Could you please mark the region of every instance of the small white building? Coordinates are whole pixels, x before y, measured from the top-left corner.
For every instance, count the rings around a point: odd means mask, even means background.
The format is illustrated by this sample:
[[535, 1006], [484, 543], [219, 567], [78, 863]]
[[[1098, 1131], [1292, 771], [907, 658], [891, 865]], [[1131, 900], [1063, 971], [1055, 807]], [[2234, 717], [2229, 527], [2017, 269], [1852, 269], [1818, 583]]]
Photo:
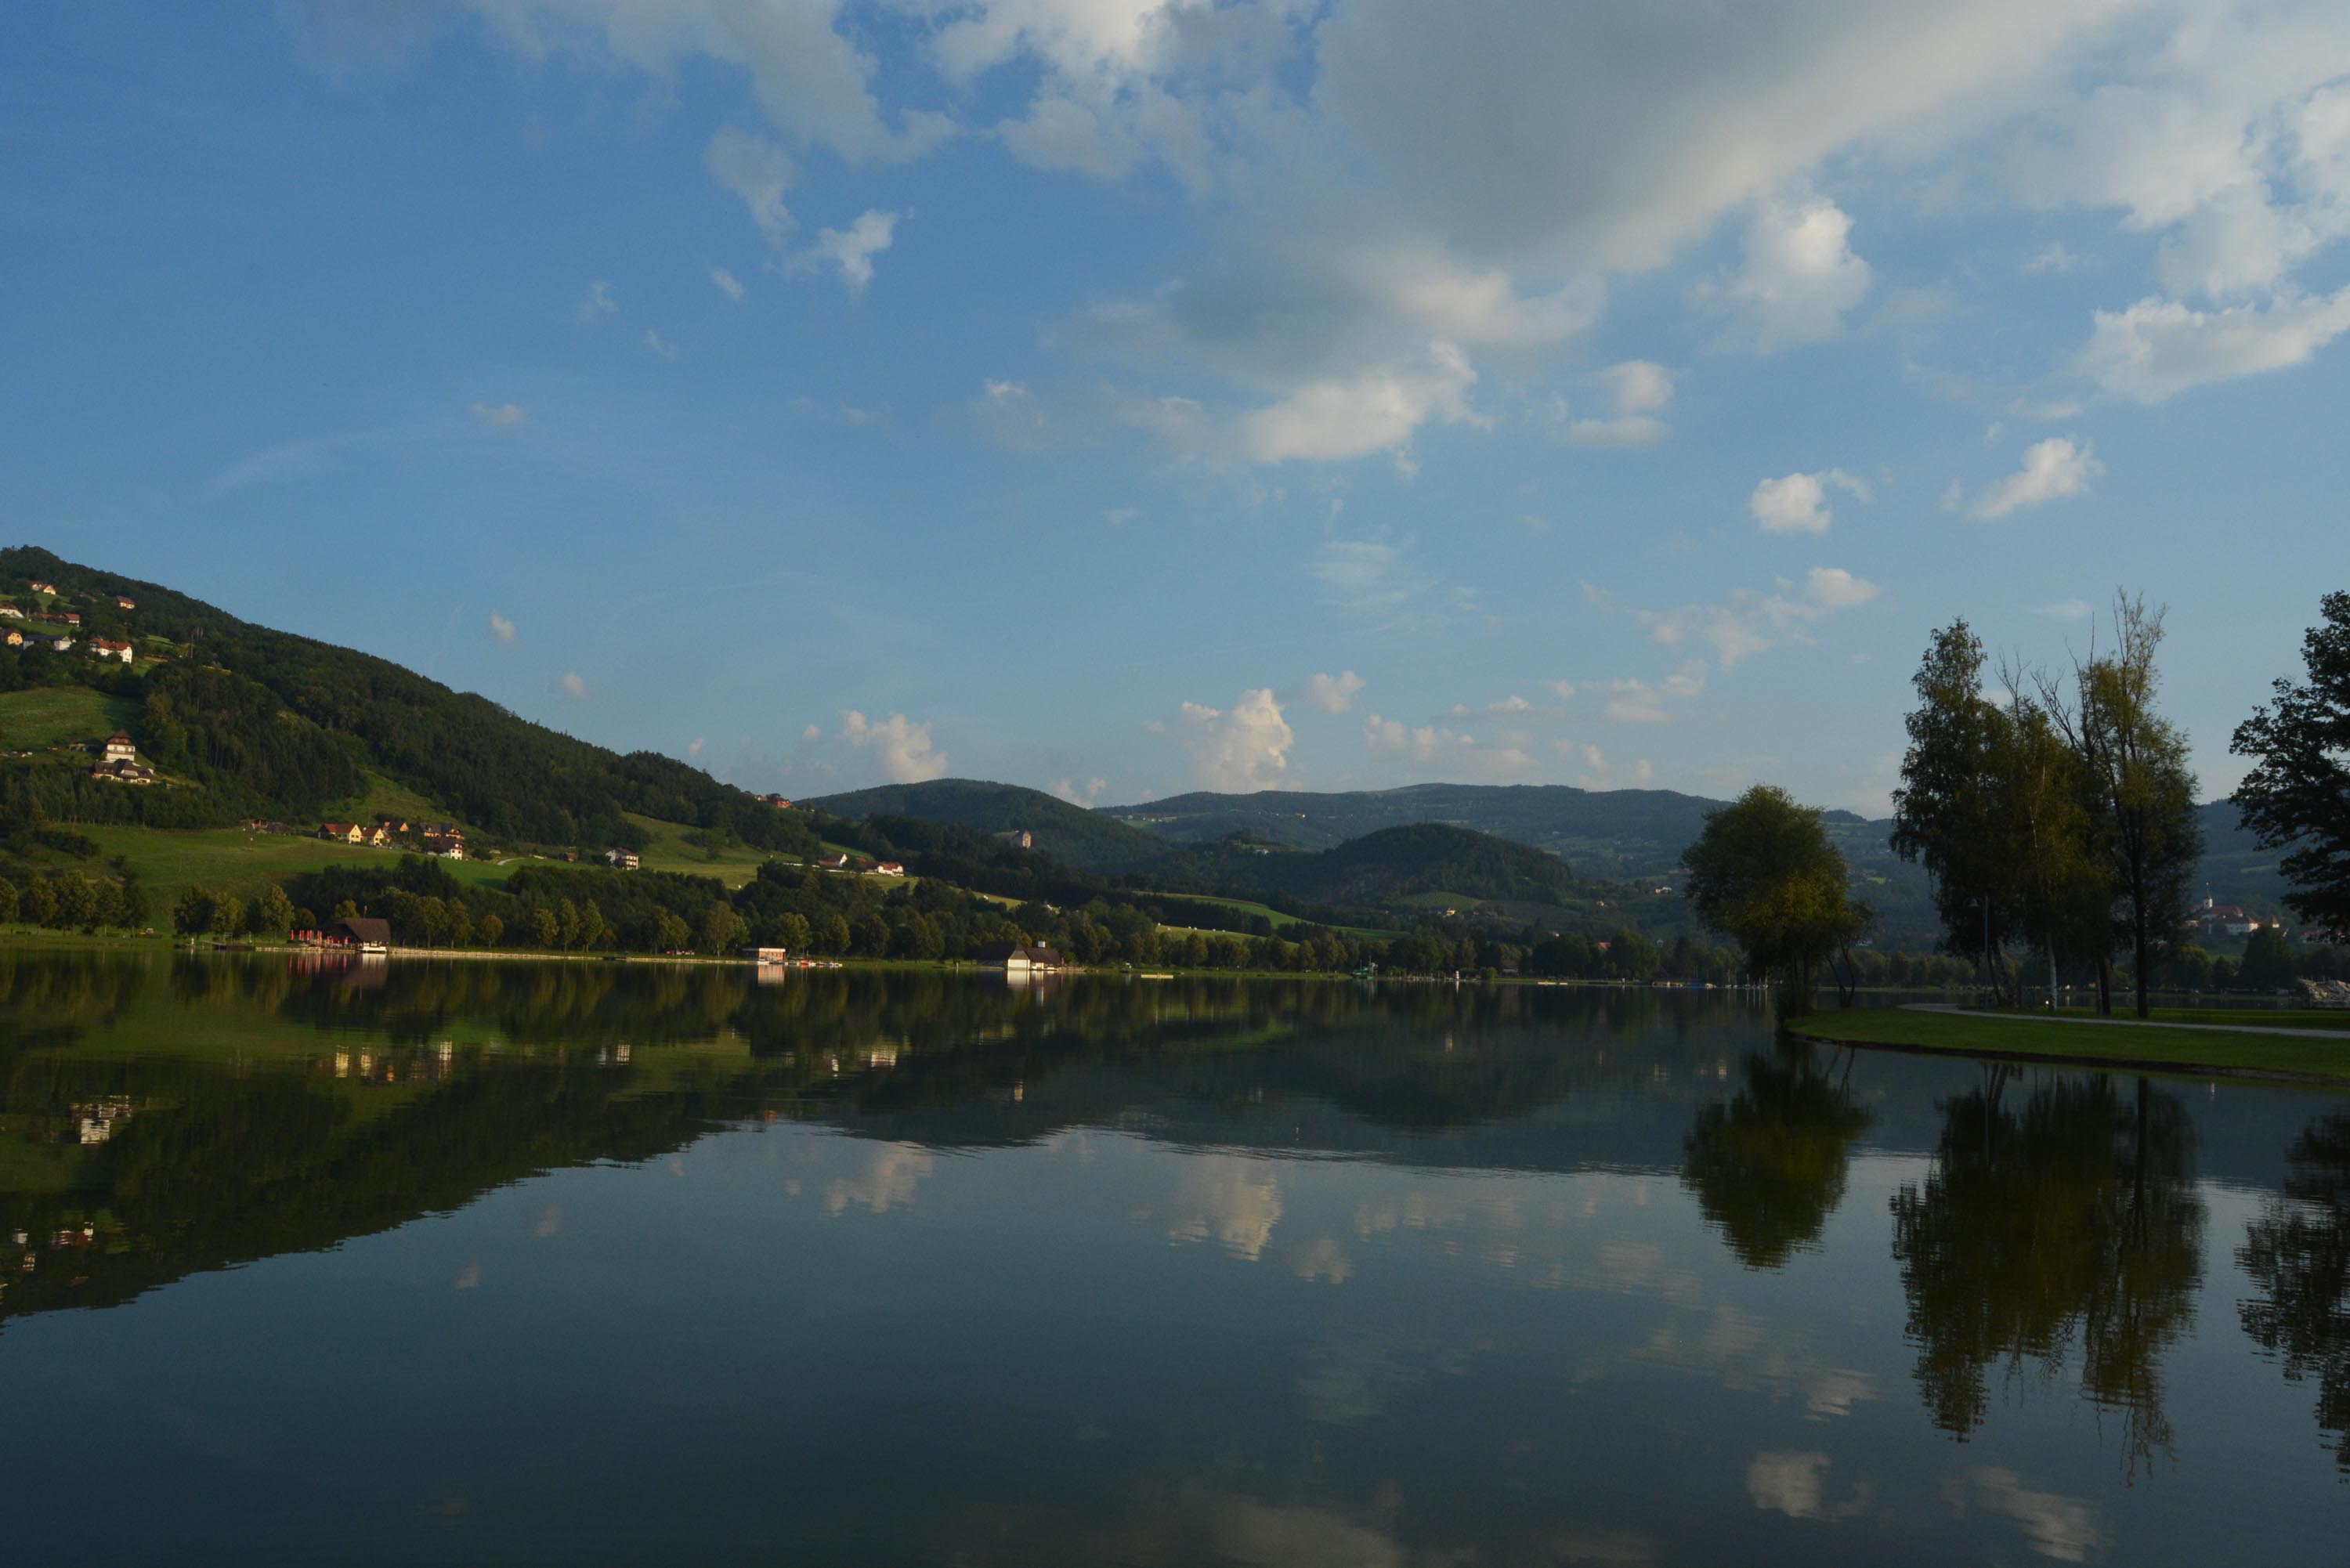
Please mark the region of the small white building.
[[92, 653], [100, 659], [115, 659], [126, 664], [133, 662], [135, 656], [134, 646], [126, 641], [120, 641], [100, 638], [92, 640], [90, 647]]
[[606, 851], [604, 858], [614, 869], [635, 870], [640, 868], [640, 857], [637, 852], [616, 846]]

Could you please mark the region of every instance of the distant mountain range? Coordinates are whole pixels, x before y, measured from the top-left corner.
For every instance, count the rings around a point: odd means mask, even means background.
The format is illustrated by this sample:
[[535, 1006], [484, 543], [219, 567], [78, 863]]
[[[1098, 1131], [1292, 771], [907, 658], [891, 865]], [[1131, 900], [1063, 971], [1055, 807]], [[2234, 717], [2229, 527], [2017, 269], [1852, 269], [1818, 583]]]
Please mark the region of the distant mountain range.
[[[1430, 825], [1543, 851], [1584, 881], [1662, 887], [1678, 881], [1679, 857], [1721, 801], [1665, 790], [1591, 791], [1567, 786], [1428, 784], [1382, 791], [1195, 793], [1091, 811], [1020, 786], [960, 779], [852, 792], [808, 803], [840, 815], [895, 815], [996, 832], [1028, 831], [1036, 848], [1066, 863], [1105, 874], [1185, 875], [1327, 900], [1340, 898], [1345, 878], [1295, 851], [1329, 851], [1397, 828]], [[1927, 877], [1889, 848], [1890, 821], [1833, 809], [1823, 819], [1879, 917], [1880, 940], [1910, 946], [1931, 940], [1937, 930]], [[1487, 867], [1512, 892], [1483, 890], [1494, 882], [1465, 875], [1453, 886], [1434, 876], [1440, 867], [1462, 871], [1473, 846], [1467, 839], [1448, 843], [1433, 865], [1413, 866], [1399, 841], [1372, 846], [1388, 864], [1353, 895], [1440, 892], [1514, 904], [1566, 904], [1562, 885], [1523, 864]], [[2202, 880], [2220, 902], [2279, 910], [2283, 888], [2273, 852], [2262, 851], [2238, 825], [2233, 804], [2220, 800], [2200, 807], [2208, 841]], [[1293, 876], [1314, 882], [1315, 892], [1275, 886]], [[1291, 851], [1262, 856], [1225, 842], [1240, 842]], [[1201, 860], [1199, 848], [1217, 846], [1212, 860]]]

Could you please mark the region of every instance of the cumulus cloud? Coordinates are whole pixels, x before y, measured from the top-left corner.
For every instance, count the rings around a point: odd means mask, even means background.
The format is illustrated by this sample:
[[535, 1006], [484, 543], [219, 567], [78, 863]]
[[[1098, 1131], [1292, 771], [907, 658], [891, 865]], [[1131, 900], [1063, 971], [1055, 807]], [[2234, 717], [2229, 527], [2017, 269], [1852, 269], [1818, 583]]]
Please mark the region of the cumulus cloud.
[[519, 405], [512, 402], [497, 405], [488, 405], [476, 400], [469, 407], [473, 417], [482, 423], [496, 428], [510, 428], [523, 422], [526, 417], [525, 410]]
[[1711, 648], [1721, 667], [1727, 670], [1743, 659], [1774, 649], [1810, 641], [1809, 628], [1837, 611], [1865, 603], [1877, 596], [1878, 587], [1841, 568], [1814, 567], [1804, 587], [1781, 578], [1771, 590], [1739, 589], [1720, 602], [1693, 604], [1661, 611], [1621, 605], [1610, 593], [1589, 583], [1582, 585], [1587, 603], [1605, 616], [1620, 617], [1647, 631], [1651, 641], [1671, 648], [1694, 644]]
[[1299, 702], [1334, 715], [1347, 711], [1366, 684], [1365, 680], [1349, 669], [1336, 675], [1319, 672], [1309, 676], [1295, 698]]
[[948, 766], [947, 755], [934, 747], [929, 722], [913, 722], [901, 713], [891, 713], [886, 720], [872, 721], [860, 711], [853, 710], [843, 711], [843, 736], [853, 745], [877, 753], [886, 777], [894, 783], [922, 783], [946, 775]]
[[494, 640], [505, 647], [513, 647], [517, 639], [517, 628], [513, 621], [494, 609], [488, 615], [488, 631]]
[[1277, 787], [1286, 774], [1295, 737], [1271, 689], [1244, 691], [1228, 710], [1186, 701], [1181, 705], [1178, 732], [1191, 759], [1193, 776], [1203, 789], [1244, 793]]
[[795, 223], [783, 197], [802, 177], [797, 162], [783, 148], [759, 133], [724, 126], [712, 135], [703, 152], [704, 168], [712, 180], [743, 201], [757, 225], [772, 238], [781, 238]]
[[1596, 744], [1563, 740], [1553, 744], [1558, 755], [1578, 769], [1572, 781], [1580, 787], [1593, 790], [1648, 787], [1655, 783], [1657, 774], [1649, 761], [1641, 758], [1627, 763], [1612, 763]]
[[2204, 382], [2238, 378], [2302, 364], [2350, 327], [2350, 286], [2330, 296], [2282, 295], [2263, 306], [2243, 304], [2210, 311], [2194, 309], [2176, 300], [2148, 298], [2118, 312], [2097, 311], [2090, 339], [2075, 356], [2075, 369], [2111, 393], [2142, 402], [2158, 402]]
[[1850, 249], [1851, 219], [1834, 202], [1804, 189], [1760, 202], [1744, 234], [1740, 265], [1717, 281], [1699, 286], [1692, 296], [1697, 303], [1729, 318], [1721, 342], [1763, 354], [1841, 335], [1846, 315], [1860, 304], [1874, 282], [1873, 269]]
[[2094, 268], [2100, 265], [2098, 258], [2093, 255], [2071, 251], [2060, 242], [2052, 242], [2024, 263], [2022, 270], [2029, 275], [2061, 274]]
[[1071, 804], [1091, 809], [1107, 787], [1107, 781], [1099, 777], [1087, 778], [1082, 784], [1066, 776], [1055, 784], [1053, 793]]
[[575, 318], [583, 325], [591, 325], [619, 311], [617, 297], [609, 282], [597, 281], [589, 285], [576, 308]]
[[2097, 1508], [2085, 1501], [2026, 1487], [2013, 1471], [1987, 1467], [1975, 1469], [1946, 1484], [1945, 1498], [1961, 1517], [1970, 1504], [2014, 1521], [2036, 1552], [2057, 1561], [2079, 1563], [2102, 1554], [2110, 1534]]
[[905, 214], [868, 209], [846, 230], [827, 228], [821, 230], [812, 248], [813, 258], [835, 265], [851, 293], [861, 293], [873, 278], [873, 256], [890, 248], [896, 225]]
[[2019, 509], [2085, 492], [2093, 479], [2105, 472], [2088, 446], [2068, 438], [2051, 437], [2027, 448], [2019, 471], [1983, 489], [1966, 508], [1970, 515], [1987, 520], [2003, 517]]
[[1238, 449], [1251, 462], [1273, 464], [1294, 460], [1338, 462], [1405, 448], [1420, 426], [1431, 420], [1448, 423], [1478, 422], [1465, 395], [1478, 376], [1458, 347], [1441, 339], [1430, 343], [1425, 362], [1416, 367], [1376, 369], [1306, 384], [1272, 404], [1246, 412], [1238, 422]]
[[586, 702], [589, 694], [588, 685], [580, 675], [575, 671], [567, 671], [550, 681], [549, 690], [552, 694], [575, 702]]
[[1827, 1500], [1827, 1478], [1833, 1463], [1825, 1453], [1814, 1451], [1766, 1451], [1758, 1453], [1749, 1466], [1745, 1480], [1751, 1499], [1758, 1509], [1780, 1512], [1794, 1518], [1835, 1521], [1865, 1514], [1873, 1500], [1873, 1490], [1865, 1483], [1853, 1488], [1843, 1500], [1831, 1504]]
[[678, 351], [674, 345], [663, 338], [656, 330], [649, 328], [643, 335], [643, 340], [647, 348], [664, 359], [674, 361], [678, 356]]
[[712, 285], [731, 300], [739, 303], [745, 296], [745, 288], [734, 274], [722, 266], [712, 265], [708, 268], [708, 275]]
[[1376, 757], [1405, 759], [1422, 768], [1434, 768], [1451, 776], [1509, 779], [1523, 779], [1537, 771], [1535, 761], [1525, 749], [1527, 739], [1523, 733], [1504, 731], [1483, 742], [1473, 733], [1438, 725], [1413, 726], [1371, 713], [1365, 722], [1364, 740], [1367, 750]]
[[1570, 420], [1565, 426], [1564, 436], [1571, 444], [1589, 448], [1648, 447], [1667, 438], [1670, 429], [1659, 416], [1670, 406], [1675, 388], [1675, 373], [1662, 366], [1647, 360], [1629, 360], [1601, 369], [1592, 377], [1610, 401], [1610, 417]]
[[1748, 510], [1764, 533], [1825, 533], [1834, 517], [1826, 492], [1835, 488], [1866, 504], [1874, 499], [1872, 489], [1866, 482], [1838, 468], [1814, 472], [1797, 472], [1759, 482], [1750, 497]]

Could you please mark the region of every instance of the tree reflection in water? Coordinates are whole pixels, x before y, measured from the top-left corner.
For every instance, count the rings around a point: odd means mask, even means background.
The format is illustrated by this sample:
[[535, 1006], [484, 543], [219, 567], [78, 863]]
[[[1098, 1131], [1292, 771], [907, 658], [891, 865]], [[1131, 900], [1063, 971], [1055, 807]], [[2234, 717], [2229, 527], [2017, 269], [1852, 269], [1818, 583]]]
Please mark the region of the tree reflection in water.
[[2263, 1349], [2281, 1359], [2285, 1377], [2299, 1382], [2314, 1376], [2318, 1384], [2317, 1419], [2345, 1472], [2350, 1474], [2350, 1115], [2336, 1115], [2318, 1121], [2297, 1138], [2288, 1154], [2291, 1168], [2282, 1196], [2268, 1199], [2237, 1260], [2262, 1293], [2240, 1306], [2242, 1326]]
[[1694, 1193], [1707, 1220], [1721, 1230], [1732, 1251], [1749, 1269], [1779, 1269], [1794, 1251], [1814, 1246], [1845, 1191], [1849, 1153], [1873, 1118], [1848, 1097], [1849, 1052], [1839, 1068], [1832, 1058], [1824, 1062], [1808, 1044], [1788, 1040], [1773, 1054], [1752, 1053], [1743, 1061], [1744, 1086], [1731, 1101], [1703, 1107], [1684, 1141], [1683, 1185]]
[[2162, 1403], [2161, 1356], [2193, 1324], [2192, 1296], [2200, 1278], [2204, 1208], [2190, 1181], [2191, 1126], [2179, 1101], [2140, 1078], [2127, 1094], [2111, 1077], [2052, 1077], [2034, 1084], [2020, 1106], [2008, 1104], [2013, 1069], [1987, 1065], [1981, 1088], [1947, 1103], [1934, 1168], [1922, 1186], [1907, 1186], [1892, 1199], [1895, 1257], [1901, 1272], [1921, 1394], [1937, 1425], [1963, 1440], [1986, 1418], [1985, 1371], [2002, 1362], [2011, 1376], [2064, 1379], [2077, 1347], [2082, 1395], [2125, 1416], [2124, 1458], [2132, 1472], [2171, 1441]]

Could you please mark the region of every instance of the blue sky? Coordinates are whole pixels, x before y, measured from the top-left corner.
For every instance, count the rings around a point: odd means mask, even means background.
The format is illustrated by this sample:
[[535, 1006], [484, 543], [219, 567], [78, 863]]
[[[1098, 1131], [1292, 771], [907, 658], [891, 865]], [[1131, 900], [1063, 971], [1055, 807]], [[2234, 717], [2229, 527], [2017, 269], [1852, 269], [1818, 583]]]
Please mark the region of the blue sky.
[[1107, 805], [1191, 788], [1375, 787], [1435, 779], [1729, 790], [1762, 778], [1819, 803], [1883, 811], [1915, 663], [1931, 628], [1965, 614], [1995, 647], [2061, 664], [2120, 585], [2169, 607], [2166, 693], [2212, 794], [2234, 783], [2226, 734], [2293, 661], [2323, 590], [2350, 585], [2350, 10], [2336, 4], [1796, 0], [1769, 6], [1337, 0], [341, 0], [264, 8], [19, 3], [0, 14], [0, 535], [188, 590], [251, 618], [367, 649], [604, 744], [672, 752], [751, 787], [801, 794], [945, 774], [1005, 779]]

